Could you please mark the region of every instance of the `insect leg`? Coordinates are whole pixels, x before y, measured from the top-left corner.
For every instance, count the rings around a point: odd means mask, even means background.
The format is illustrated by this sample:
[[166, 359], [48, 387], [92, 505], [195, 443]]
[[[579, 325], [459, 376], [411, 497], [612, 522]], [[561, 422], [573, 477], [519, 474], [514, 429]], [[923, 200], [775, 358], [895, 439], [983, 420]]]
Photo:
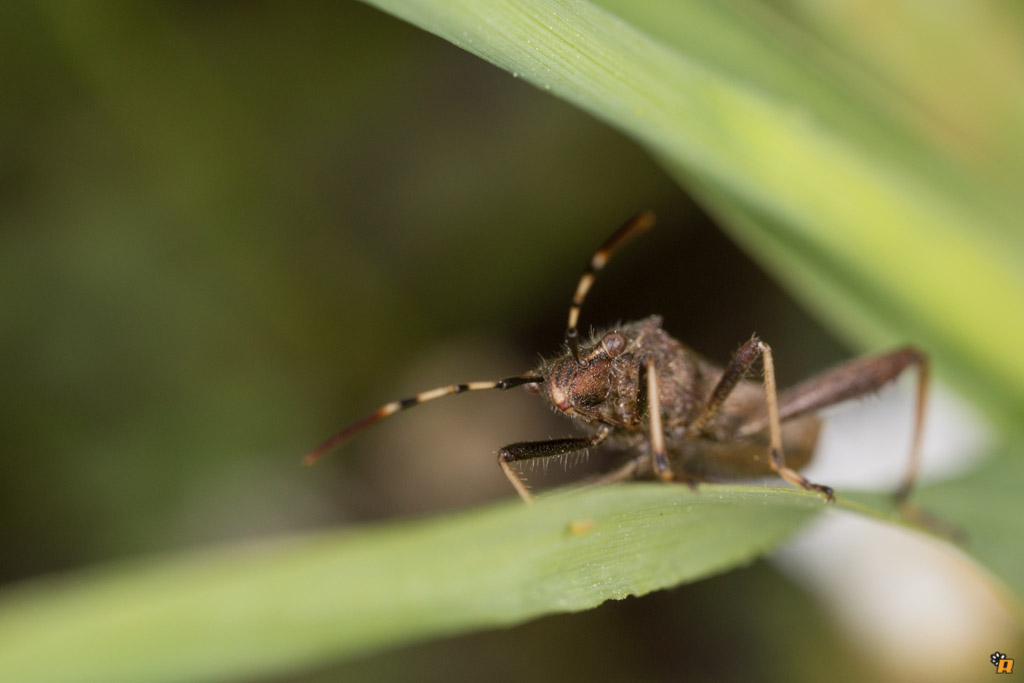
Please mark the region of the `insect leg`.
[[670, 467], [667, 457], [661, 418], [660, 401], [656, 371], [653, 359], [648, 358], [644, 366], [646, 378], [647, 397], [650, 431], [650, 444], [653, 470], [661, 480], [668, 482], [674, 480], [674, 475]]
[[745, 376], [761, 352], [760, 347], [762, 343], [755, 335], [734, 354], [708, 399], [702, 411], [698, 416], [687, 428], [687, 435], [696, 436], [714, 417], [728, 396]]
[[[902, 502], [907, 498], [916, 478], [920, 457], [920, 450], [929, 381], [929, 364], [927, 356], [915, 347], [905, 347], [887, 354], [855, 359], [809, 379], [784, 392], [779, 401], [779, 420], [785, 420], [800, 416], [851, 399], [870, 394], [896, 379], [908, 367], [916, 367], [918, 371], [913, 437], [908, 465], [900, 485], [895, 494], [897, 501]], [[751, 436], [767, 427], [765, 418], [743, 425], [738, 436]]]
[[570, 306], [566, 334], [566, 339], [575, 361], [578, 365], [585, 364], [579, 356], [578, 323], [581, 306], [597, 274], [606, 264], [615, 250], [635, 235], [648, 229], [654, 224], [654, 214], [648, 211], [641, 211], [634, 216], [607, 239], [593, 255], [579, 281]]
[[599, 476], [592, 480], [592, 483], [599, 485], [609, 484], [628, 480], [634, 478], [642, 469], [645, 464], [649, 459], [648, 455], [644, 455], [633, 457], [626, 463], [615, 470], [606, 474]]
[[781, 426], [778, 405], [778, 400], [773, 359], [770, 347], [755, 337], [757, 347], [762, 359], [764, 380], [765, 397], [768, 408], [770, 447], [770, 465], [782, 478], [804, 489], [812, 489], [824, 493], [828, 502], [834, 502], [834, 492], [830, 487], [813, 483], [794, 470], [786, 466], [784, 454], [782, 449]]
[[582, 437], [513, 443], [501, 449], [498, 455], [498, 463], [508, 480], [523, 500], [527, 503], [532, 503], [533, 499], [521, 477], [512, 469], [509, 463], [516, 461], [554, 456], [582, 450], [599, 445], [606, 439], [612, 428], [604, 425], [598, 433], [590, 437]]
[[764, 370], [764, 388], [768, 414], [765, 423], [751, 433], [755, 433], [767, 426], [769, 431], [770, 449], [770, 466], [777, 474], [791, 483], [804, 489], [812, 489], [824, 493], [828, 501], [835, 500], [832, 488], [811, 482], [794, 470], [786, 466], [782, 445], [780, 412], [776, 386], [773, 358], [770, 347], [755, 335], [736, 352], [719, 380], [701, 413], [687, 429], [688, 434], [695, 435], [703, 429], [717, 413], [721, 406], [758, 357], [761, 357]]

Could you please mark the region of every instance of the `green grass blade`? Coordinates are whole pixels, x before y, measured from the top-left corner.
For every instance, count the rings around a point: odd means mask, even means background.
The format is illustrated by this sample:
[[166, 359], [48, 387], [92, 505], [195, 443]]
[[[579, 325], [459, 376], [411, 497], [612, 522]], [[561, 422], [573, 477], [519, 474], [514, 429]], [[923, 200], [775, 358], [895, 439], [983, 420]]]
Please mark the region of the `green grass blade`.
[[0, 595], [0, 671], [8, 681], [199, 681], [294, 669], [423, 638], [515, 623], [544, 614], [592, 608], [605, 600], [637, 595], [701, 578], [751, 561], [825, 508], [820, 497], [797, 491], [709, 485], [696, 494], [677, 486], [641, 484], [594, 488], [548, 497], [532, 507], [513, 501], [437, 519], [381, 526], [350, 532], [330, 532], [107, 569], [35, 582]]

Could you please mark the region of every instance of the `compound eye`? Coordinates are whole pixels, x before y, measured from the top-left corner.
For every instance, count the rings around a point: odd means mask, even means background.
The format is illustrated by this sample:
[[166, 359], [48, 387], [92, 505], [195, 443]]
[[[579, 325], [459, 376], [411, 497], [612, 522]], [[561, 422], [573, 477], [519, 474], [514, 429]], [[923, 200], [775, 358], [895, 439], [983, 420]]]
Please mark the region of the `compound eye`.
[[621, 354], [625, 349], [627, 345], [625, 337], [621, 334], [617, 332], [611, 332], [603, 336], [601, 343], [602, 346], [609, 357], [615, 357]]

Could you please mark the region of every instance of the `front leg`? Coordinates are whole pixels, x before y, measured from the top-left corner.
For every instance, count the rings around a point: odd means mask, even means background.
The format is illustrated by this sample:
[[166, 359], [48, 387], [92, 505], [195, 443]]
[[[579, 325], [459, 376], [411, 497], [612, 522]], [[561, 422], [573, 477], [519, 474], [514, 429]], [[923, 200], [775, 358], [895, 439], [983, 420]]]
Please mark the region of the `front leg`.
[[611, 430], [610, 426], [602, 425], [598, 433], [590, 437], [584, 437], [557, 439], [538, 441], [513, 443], [501, 449], [498, 455], [498, 463], [508, 480], [523, 500], [527, 503], [533, 503], [533, 498], [522, 479], [511, 467], [509, 463], [515, 461], [549, 457], [583, 450], [601, 444], [607, 437]]
[[653, 359], [649, 358], [644, 363], [640, 386], [646, 389], [646, 401], [649, 419], [649, 433], [651, 457], [653, 469], [656, 474], [662, 481], [669, 482], [673, 480], [674, 476], [667, 458], [662, 421], [657, 375]]

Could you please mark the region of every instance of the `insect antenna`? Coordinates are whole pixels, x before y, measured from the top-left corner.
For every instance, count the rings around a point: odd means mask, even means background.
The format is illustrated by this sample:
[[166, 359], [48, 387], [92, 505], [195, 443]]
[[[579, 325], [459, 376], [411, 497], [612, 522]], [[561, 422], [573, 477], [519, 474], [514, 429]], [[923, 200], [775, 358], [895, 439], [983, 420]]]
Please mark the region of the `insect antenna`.
[[654, 213], [645, 210], [636, 214], [611, 235], [592, 256], [579, 281], [570, 306], [566, 334], [566, 340], [577, 365], [586, 365], [586, 361], [579, 356], [578, 321], [582, 304], [598, 273], [607, 263], [614, 252], [630, 239], [652, 227], [655, 221]]
[[385, 404], [326, 440], [304, 456], [302, 462], [306, 466], [312, 465], [352, 436], [367, 427], [398, 412], [429, 401], [446, 396], [466, 392], [493, 389], [505, 390], [526, 384], [543, 382], [543, 377], [534, 375], [525, 375], [493, 381], [483, 381], [449, 385], [419, 393], [414, 396]]

